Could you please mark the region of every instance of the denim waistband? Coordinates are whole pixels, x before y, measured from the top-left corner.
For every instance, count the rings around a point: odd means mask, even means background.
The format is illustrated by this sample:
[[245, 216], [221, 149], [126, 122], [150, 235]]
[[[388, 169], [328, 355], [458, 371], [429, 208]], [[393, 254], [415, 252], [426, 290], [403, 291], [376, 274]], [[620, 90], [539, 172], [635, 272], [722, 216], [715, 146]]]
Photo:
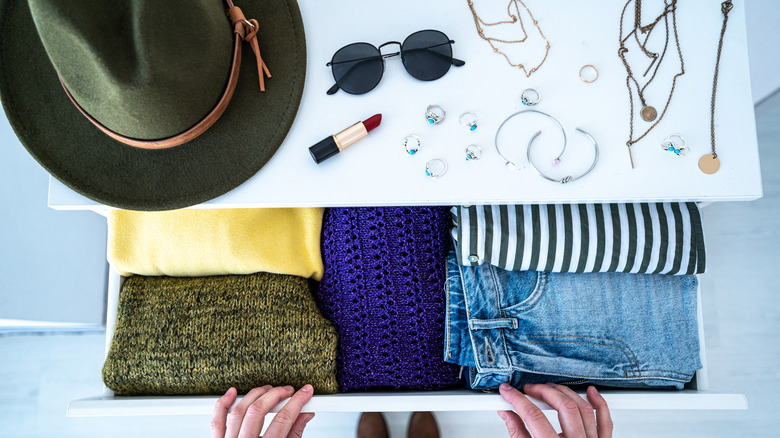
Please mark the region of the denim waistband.
[[476, 389], [491, 389], [506, 381], [516, 385], [546, 381], [577, 383], [590, 382], [613, 386], [634, 387], [682, 387], [700, 367], [697, 315], [697, 278], [693, 276], [675, 276], [613, 273], [567, 274], [526, 271], [507, 271], [488, 264], [477, 266], [461, 266], [452, 250], [448, 257], [447, 302], [447, 327], [445, 343], [445, 360], [470, 368], [470, 385]]

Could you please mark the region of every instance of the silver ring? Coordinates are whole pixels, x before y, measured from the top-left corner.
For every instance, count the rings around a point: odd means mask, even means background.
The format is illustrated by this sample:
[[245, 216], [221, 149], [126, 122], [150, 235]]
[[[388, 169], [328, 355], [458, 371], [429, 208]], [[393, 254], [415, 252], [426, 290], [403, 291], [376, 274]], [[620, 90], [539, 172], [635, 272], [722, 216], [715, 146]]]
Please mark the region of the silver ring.
[[540, 100], [541, 96], [538, 90], [531, 88], [526, 88], [521, 94], [521, 103], [527, 106], [532, 106], [538, 104]]
[[[445, 174], [447, 170], [447, 164], [442, 158], [436, 157], [427, 162], [425, 166], [425, 174], [429, 177], [435, 179]], [[435, 162], [440, 162], [442, 168], [440, 172], [435, 171], [433, 168], [433, 163], [437, 163]]]
[[599, 155], [599, 151], [597, 143], [591, 135], [580, 128], [575, 129], [587, 138], [588, 138], [593, 145], [595, 153], [593, 161], [589, 168], [585, 172], [578, 176], [573, 176], [569, 175], [559, 179], [556, 179], [546, 175], [539, 170], [534, 164], [531, 159], [531, 150], [532, 144], [536, 137], [541, 134], [541, 130], [536, 132], [529, 141], [527, 148], [527, 157], [529, 164], [534, 171], [542, 177], [550, 181], [565, 184], [580, 179], [592, 171], [595, 167], [598, 161]]
[[[579, 76], [582, 81], [587, 83], [591, 83], [593, 82], [598, 78], [599, 74], [598, 69], [594, 66], [589, 64], [584, 66], [579, 70]], [[584, 72], [591, 72], [592, 70], [592, 79], [586, 79], [583, 75]]]
[[482, 155], [482, 151], [481, 147], [475, 144], [471, 144], [465, 148], [466, 160], [471, 161], [479, 160]]
[[437, 125], [443, 122], [446, 117], [446, 112], [441, 106], [437, 105], [428, 105], [426, 109], [425, 115], [428, 123], [433, 125]]
[[472, 112], [463, 112], [459, 117], [459, 122], [464, 126], [470, 129], [470, 131], [475, 131], [477, 128], [477, 123], [478, 119], [476, 114]]
[[[669, 136], [661, 142], [661, 147], [662, 149], [673, 153], [678, 156], [684, 156], [692, 149], [687, 147], [687, 143], [683, 136], [675, 134]], [[674, 138], [679, 139], [683, 144], [678, 146], [674, 141]]]
[[[403, 141], [405, 150], [409, 155], [413, 155], [419, 151], [421, 146], [421, 139], [417, 135], [411, 134], [404, 137]], [[411, 145], [410, 143], [411, 140]]]

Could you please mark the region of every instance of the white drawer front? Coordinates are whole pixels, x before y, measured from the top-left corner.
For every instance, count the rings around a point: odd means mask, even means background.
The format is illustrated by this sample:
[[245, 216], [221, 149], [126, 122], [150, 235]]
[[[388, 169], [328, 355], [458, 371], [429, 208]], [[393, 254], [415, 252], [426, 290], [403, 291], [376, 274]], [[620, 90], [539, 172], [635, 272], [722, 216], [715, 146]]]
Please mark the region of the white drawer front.
[[[423, 392], [372, 392], [315, 396], [304, 408], [304, 412], [356, 412], [463, 411], [492, 411], [512, 408], [499, 395], [479, 392], [466, 389]], [[682, 391], [650, 390], [628, 390], [612, 389], [601, 392], [612, 410], [732, 410], [747, 409], [747, 401], [743, 394], [724, 394], [709, 391], [701, 303], [701, 291], [699, 291], [698, 319], [703, 368], [697, 372], [694, 380]], [[106, 388], [104, 394], [72, 401], [66, 414], [70, 417], [126, 416], [171, 415], [212, 415], [217, 396], [116, 397]], [[108, 281], [106, 348], [107, 353], [113, 334], [122, 277], [112, 270]], [[552, 409], [542, 401], [534, 400], [543, 409]], [[283, 403], [271, 411], [276, 413]]]

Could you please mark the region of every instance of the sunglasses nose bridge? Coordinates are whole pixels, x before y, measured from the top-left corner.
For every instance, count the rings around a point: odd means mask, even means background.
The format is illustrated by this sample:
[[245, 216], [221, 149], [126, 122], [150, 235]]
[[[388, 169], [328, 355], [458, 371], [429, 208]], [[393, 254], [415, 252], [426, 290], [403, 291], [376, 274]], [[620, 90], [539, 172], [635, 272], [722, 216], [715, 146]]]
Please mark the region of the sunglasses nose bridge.
[[[400, 55], [400, 50], [402, 46], [401, 42], [395, 41], [389, 41], [379, 46], [378, 49], [383, 59], [384, 59]], [[389, 45], [397, 45], [399, 49], [399, 50], [394, 52], [388, 53], [382, 53], [382, 49]]]

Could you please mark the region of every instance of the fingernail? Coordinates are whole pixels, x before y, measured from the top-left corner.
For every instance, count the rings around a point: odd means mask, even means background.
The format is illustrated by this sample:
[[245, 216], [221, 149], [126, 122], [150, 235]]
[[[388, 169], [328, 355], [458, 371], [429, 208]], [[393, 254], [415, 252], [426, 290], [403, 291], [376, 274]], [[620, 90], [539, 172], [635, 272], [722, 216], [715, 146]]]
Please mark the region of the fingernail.
[[501, 384], [500, 387], [501, 390], [508, 390], [512, 388], [512, 386], [507, 382], [505, 382]]
[[284, 387], [285, 391], [289, 392], [294, 391], [294, 388], [292, 386], [288, 385]]
[[503, 421], [506, 422], [508, 421], [508, 419], [506, 415], [507, 414], [501, 411], [498, 411], [498, 414]]
[[306, 424], [311, 421], [314, 417], [313, 413], [311, 416], [310, 416], [304, 420], [304, 424]]
[[233, 387], [232, 387], [228, 389], [224, 395], [226, 396], [230, 394], [234, 389]]
[[589, 389], [591, 389], [597, 394], [599, 394], [599, 392], [595, 386], [590, 386]]
[[304, 392], [311, 392], [313, 389], [312, 385], [308, 384], [307, 384], [301, 388], [301, 391]]
[[547, 383], [545, 383], [545, 385], [551, 387], [555, 387], [556, 385], [555, 383], [549, 382]]
[[533, 388], [534, 384], [532, 384], [528, 383], [530, 384], [526, 384], [523, 386], [523, 390], [526, 391], [532, 388]]

